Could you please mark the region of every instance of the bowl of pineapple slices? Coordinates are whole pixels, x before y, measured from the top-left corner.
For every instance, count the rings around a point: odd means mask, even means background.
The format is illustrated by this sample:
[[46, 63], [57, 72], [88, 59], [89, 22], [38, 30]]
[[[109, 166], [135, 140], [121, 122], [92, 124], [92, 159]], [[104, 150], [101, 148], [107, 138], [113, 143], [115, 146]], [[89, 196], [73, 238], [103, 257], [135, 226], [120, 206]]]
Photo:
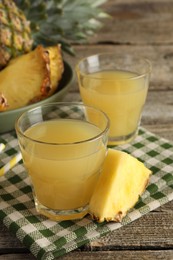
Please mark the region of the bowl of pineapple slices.
[[19, 56], [10, 60], [7, 65], [0, 72], [0, 133], [4, 133], [14, 129], [16, 119], [25, 111], [27, 110], [43, 104], [62, 100], [62, 99], [69, 89], [73, 80], [73, 72], [69, 64], [63, 60], [61, 52], [61, 46], [59, 45], [47, 47], [43, 47], [42, 45], [38, 45], [35, 49], [25, 54]]

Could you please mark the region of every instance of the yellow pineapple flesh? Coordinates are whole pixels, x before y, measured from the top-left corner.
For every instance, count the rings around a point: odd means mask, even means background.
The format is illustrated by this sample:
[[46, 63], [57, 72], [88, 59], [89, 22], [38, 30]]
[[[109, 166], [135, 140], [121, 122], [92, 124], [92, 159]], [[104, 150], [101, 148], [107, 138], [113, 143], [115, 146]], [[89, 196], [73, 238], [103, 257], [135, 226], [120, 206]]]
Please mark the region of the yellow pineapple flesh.
[[91, 216], [99, 222], [108, 221], [115, 221], [119, 222], [136, 203], [138, 200], [140, 195], [144, 192], [148, 182], [151, 171], [141, 162], [132, 156], [124, 152], [112, 149], [108, 149], [108, 153], [104, 163], [102, 171], [96, 187], [90, 201], [89, 209]]
[[[34, 50], [28, 53], [11, 60], [9, 64], [0, 72], [0, 92], [2, 97], [0, 101], [0, 111], [9, 110], [15, 109], [41, 100], [51, 95], [56, 90], [58, 86], [58, 82], [60, 78], [60, 74], [56, 79], [54, 74], [52, 75], [50, 71], [52, 67], [57, 65], [56, 62], [51, 60], [53, 54], [50, 55], [50, 52], [45, 48], [40, 45]], [[54, 70], [58, 71], [62, 76], [63, 67], [62, 57], [61, 62], [60, 68], [57, 66]], [[58, 65], [60, 64], [60, 58], [58, 58]], [[55, 47], [54, 52], [57, 51], [57, 47]], [[4, 106], [4, 99], [7, 102]], [[51, 82], [51, 81], [53, 81], [53, 87]]]

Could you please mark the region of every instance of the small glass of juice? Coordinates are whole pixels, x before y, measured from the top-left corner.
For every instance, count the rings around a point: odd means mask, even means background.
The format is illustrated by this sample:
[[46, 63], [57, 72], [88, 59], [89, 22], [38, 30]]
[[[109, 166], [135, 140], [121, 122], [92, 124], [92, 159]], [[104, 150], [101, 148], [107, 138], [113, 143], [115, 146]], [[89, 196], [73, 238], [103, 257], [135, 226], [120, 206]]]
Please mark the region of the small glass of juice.
[[88, 213], [88, 204], [99, 175], [107, 151], [107, 147], [109, 124], [109, 119], [103, 112], [95, 108], [84, 105], [80, 103], [72, 103], [58, 102], [37, 107], [22, 114], [16, 123], [16, 130], [25, 167], [30, 177], [36, 209], [40, 213], [55, 221], [62, 220], [76, 219], [81, 218]]
[[81, 97], [84, 104], [99, 108], [107, 114], [110, 120], [109, 145], [117, 145], [129, 142], [133, 140], [137, 134], [143, 108], [145, 103], [148, 90], [149, 78], [151, 71], [151, 65], [149, 61], [145, 59], [136, 57], [129, 55], [119, 56], [113, 53], [101, 53], [83, 59], [76, 65], [76, 69]]

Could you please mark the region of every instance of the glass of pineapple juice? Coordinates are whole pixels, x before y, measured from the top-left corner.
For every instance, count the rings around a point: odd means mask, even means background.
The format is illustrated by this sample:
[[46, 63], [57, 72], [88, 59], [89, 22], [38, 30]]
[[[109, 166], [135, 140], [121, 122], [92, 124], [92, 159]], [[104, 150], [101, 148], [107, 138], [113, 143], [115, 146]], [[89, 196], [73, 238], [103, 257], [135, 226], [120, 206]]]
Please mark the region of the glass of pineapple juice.
[[78, 103], [68, 103], [61, 102], [40, 106], [26, 112], [16, 121], [16, 130], [25, 167], [30, 177], [33, 190], [35, 205], [38, 212], [53, 220], [64, 220], [82, 218], [88, 211], [88, 204], [99, 175], [107, 151], [106, 147], [108, 138], [109, 120], [105, 114], [97, 109]]
[[119, 56], [113, 53], [101, 53], [83, 59], [76, 65], [76, 69], [81, 97], [84, 104], [99, 108], [107, 114], [110, 120], [109, 145], [117, 145], [129, 142], [133, 140], [137, 134], [142, 112], [146, 99], [148, 89], [150, 72], [151, 72], [151, 63], [147, 60], [129, 55]]

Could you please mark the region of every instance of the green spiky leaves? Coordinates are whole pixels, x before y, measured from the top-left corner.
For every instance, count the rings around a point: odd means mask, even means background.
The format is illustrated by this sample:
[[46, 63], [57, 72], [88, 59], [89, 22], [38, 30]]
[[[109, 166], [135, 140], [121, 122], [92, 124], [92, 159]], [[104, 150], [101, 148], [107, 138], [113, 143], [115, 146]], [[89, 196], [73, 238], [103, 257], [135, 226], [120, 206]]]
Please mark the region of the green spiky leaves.
[[107, 0], [95, 0], [97, 1], [89, 0], [51, 0], [47, 1], [39, 0], [15, 0], [17, 5], [25, 14], [27, 18], [31, 23], [32, 33], [35, 45], [40, 44], [46, 45], [50, 45], [57, 44], [57, 42], [61, 43], [64, 51], [71, 53], [73, 53], [71, 46], [72, 43], [80, 43], [86, 41], [88, 37], [101, 27], [101, 19], [108, 16], [108, 15], [103, 12], [100, 7]]

